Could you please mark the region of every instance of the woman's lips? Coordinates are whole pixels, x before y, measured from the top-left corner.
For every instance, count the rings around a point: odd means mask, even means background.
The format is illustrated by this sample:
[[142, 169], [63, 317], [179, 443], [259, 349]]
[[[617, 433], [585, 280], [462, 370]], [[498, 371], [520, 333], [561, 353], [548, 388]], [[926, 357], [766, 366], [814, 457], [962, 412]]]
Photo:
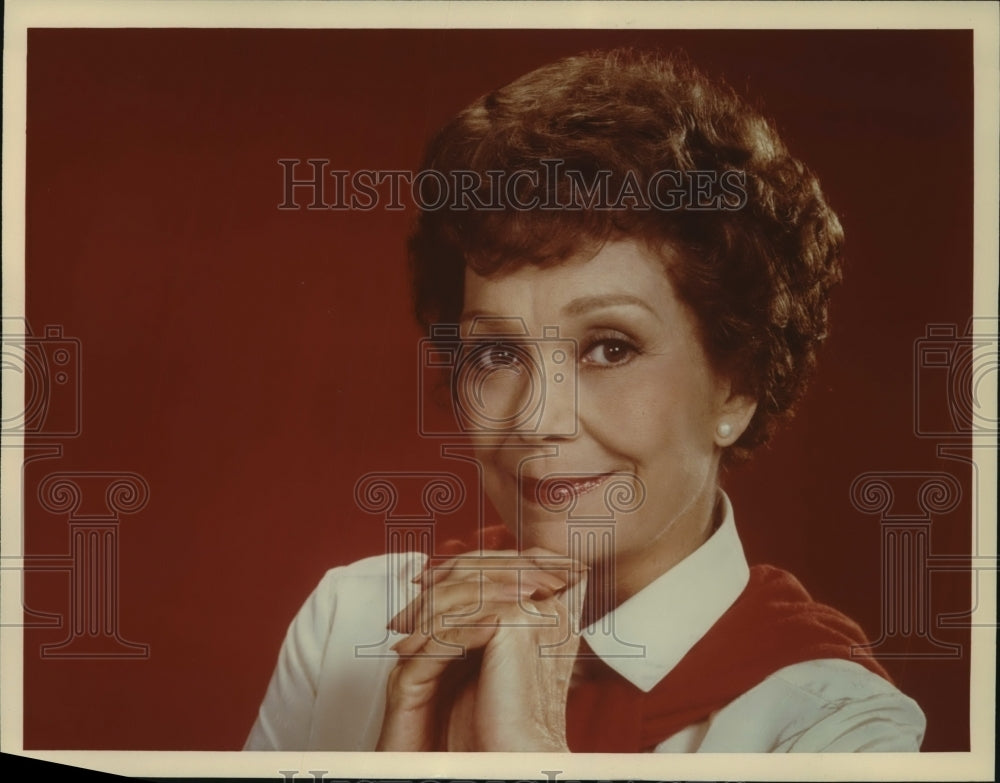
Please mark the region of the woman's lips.
[[577, 498], [590, 492], [602, 485], [613, 473], [570, 476], [560, 475], [538, 479], [522, 476], [520, 485], [522, 498], [531, 503], [544, 506], [561, 506], [573, 498]]

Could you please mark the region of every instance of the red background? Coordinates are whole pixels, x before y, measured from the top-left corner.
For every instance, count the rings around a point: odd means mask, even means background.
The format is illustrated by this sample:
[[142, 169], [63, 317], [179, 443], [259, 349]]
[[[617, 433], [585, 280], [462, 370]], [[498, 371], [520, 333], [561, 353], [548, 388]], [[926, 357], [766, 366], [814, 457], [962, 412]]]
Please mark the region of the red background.
[[[584, 49], [626, 44], [688, 51], [692, 59], [762, 104], [795, 152], [818, 173], [848, 235], [848, 269], [819, 376], [796, 421], [769, 448], [726, 480], [751, 562], [770, 561], [795, 571], [816, 596], [855, 616], [874, 638], [881, 628], [879, 519], [852, 507], [848, 488], [865, 471], [945, 471], [961, 480], [965, 495], [957, 511], [934, 520], [932, 548], [937, 554], [969, 553], [969, 471], [935, 456], [936, 441], [913, 434], [914, 343], [932, 322], [965, 325], [972, 307], [972, 35], [967, 32], [66, 30], [29, 31], [28, 77], [27, 296], [29, 321], [36, 333], [53, 323], [81, 342], [82, 435], [64, 440], [64, 456], [25, 467], [27, 553], [67, 552], [68, 521], [39, 507], [35, 487], [53, 471], [131, 471], [147, 479], [150, 504], [120, 526], [120, 634], [149, 645], [149, 659], [65, 660], [42, 658], [39, 646], [64, 639], [66, 629], [28, 629], [25, 641], [25, 747], [76, 749], [237, 749], [246, 737], [289, 619], [327, 568], [384, 550], [383, 520], [356, 508], [354, 482], [367, 471], [463, 470], [437, 456], [438, 443], [416, 437], [418, 331], [410, 318], [402, 247], [414, 212], [283, 212], [280, 158], [328, 158], [333, 169], [415, 169], [428, 136], [468, 101], [536, 66]], [[958, 660], [888, 660], [884, 664], [929, 715], [926, 750], [968, 749], [968, 633], [948, 628], [933, 633], [965, 650]], [[29, 608], [66, 615], [70, 608], [67, 577], [28, 571], [26, 579]], [[932, 613], [968, 609], [969, 578], [933, 577]], [[441, 522], [448, 532], [471, 523], [465, 509]], [[929, 405], [945, 405], [944, 389], [921, 389]]]

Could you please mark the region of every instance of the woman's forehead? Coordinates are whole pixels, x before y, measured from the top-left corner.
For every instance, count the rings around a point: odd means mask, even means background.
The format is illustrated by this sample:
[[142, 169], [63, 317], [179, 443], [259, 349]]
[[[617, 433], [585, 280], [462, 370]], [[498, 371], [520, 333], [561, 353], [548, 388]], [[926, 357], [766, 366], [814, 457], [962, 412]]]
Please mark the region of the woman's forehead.
[[634, 306], [656, 311], [672, 305], [676, 298], [666, 271], [665, 261], [634, 241], [607, 242], [597, 253], [580, 254], [561, 262], [543, 266], [523, 265], [489, 275], [482, 275], [466, 268], [463, 320], [485, 316], [514, 316], [529, 318], [537, 314], [565, 317], [576, 317], [601, 308]]

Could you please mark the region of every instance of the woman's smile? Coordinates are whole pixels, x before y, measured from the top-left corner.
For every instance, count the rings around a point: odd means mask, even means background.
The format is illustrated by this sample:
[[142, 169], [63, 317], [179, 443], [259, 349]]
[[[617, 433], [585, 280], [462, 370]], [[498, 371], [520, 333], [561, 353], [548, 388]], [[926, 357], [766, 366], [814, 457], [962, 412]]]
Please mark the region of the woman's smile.
[[521, 497], [526, 503], [539, 505], [544, 508], [563, 507], [568, 503], [604, 485], [612, 473], [594, 474], [583, 472], [571, 472], [550, 475], [537, 479], [526, 476], [521, 476]]

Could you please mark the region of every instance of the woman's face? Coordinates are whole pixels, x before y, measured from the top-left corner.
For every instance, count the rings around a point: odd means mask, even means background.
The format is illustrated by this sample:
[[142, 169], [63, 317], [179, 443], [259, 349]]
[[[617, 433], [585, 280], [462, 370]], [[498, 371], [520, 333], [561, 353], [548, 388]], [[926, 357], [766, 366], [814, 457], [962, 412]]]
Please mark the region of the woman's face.
[[[698, 547], [710, 533], [720, 449], [738, 439], [754, 410], [753, 401], [730, 393], [730, 382], [715, 372], [701, 347], [693, 315], [677, 297], [661, 260], [631, 241], [607, 243], [594, 257], [579, 257], [545, 269], [529, 266], [490, 279], [467, 271], [462, 331], [474, 369], [459, 391], [459, 405], [488, 412], [489, 428], [475, 439], [477, 456], [483, 468], [486, 492], [508, 527], [519, 534], [522, 547], [538, 546], [570, 554], [567, 529], [574, 520], [613, 518], [616, 581], [623, 600]], [[623, 481], [639, 499], [625, 511], [609, 509], [604, 498]], [[721, 437], [717, 427], [722, 421], [732, 426], [729, 436]], [[582, 555], [592, 562], [609, 560], [599, 552]]]

